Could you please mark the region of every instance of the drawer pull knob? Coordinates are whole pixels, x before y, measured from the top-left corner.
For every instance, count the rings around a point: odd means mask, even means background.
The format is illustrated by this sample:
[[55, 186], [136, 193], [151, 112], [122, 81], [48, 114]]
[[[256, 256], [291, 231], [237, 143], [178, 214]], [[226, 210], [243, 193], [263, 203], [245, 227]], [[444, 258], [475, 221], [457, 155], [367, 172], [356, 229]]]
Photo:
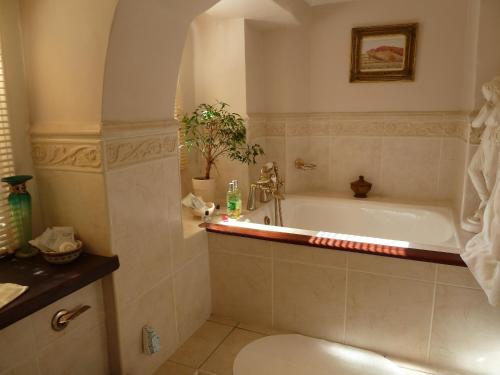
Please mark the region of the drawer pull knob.
[[53, 316], [51, 324], [52, 324], [52, 328], [56, 331], [60, 331], [67, 327], [69, 323], [81, 314], [91, 308], [89, 305], [83, 305], [71, 311], [69, 311], [64, 309], [59, 311]]

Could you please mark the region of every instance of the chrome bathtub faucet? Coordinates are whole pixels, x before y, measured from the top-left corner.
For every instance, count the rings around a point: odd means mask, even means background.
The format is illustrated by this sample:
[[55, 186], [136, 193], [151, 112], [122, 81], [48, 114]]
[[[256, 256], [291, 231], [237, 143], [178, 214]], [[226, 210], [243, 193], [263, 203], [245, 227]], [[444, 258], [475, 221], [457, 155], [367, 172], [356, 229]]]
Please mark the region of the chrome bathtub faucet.
[[276, 162], [270, 162], [263, 166], [260, 171], [260, 177], [255, 183], [251, 184], [247, 204], [247, 208], [250, 212], [257, 208], [256, 200], [257, 190], [260, 192], [260, 202], [264, 203], [268, 202], [272, 199], [274, 199], [275, 213], [275, 225], [283, 226], [282, 212], [281, 207], [281, 202], [284, 198], [282, 191], [285, 183], [279, 174], [279, 170]]

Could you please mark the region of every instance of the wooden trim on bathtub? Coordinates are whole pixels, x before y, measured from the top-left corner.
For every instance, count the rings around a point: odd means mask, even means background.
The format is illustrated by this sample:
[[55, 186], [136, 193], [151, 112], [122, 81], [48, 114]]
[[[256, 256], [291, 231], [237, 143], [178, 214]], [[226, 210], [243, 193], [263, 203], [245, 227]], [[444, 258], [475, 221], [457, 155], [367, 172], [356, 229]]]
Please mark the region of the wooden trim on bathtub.
[[336, 250], [382, 256], [441, 264], [466, 267], [459, 254], [449, 253], [427, 249], [397, 247], [377, 244], [310, 236], [302, 234], [287, 233], [240, 227], [210, 223], [201, 225], [200, 226], [205, 228], [207, 232], [264, 240]]

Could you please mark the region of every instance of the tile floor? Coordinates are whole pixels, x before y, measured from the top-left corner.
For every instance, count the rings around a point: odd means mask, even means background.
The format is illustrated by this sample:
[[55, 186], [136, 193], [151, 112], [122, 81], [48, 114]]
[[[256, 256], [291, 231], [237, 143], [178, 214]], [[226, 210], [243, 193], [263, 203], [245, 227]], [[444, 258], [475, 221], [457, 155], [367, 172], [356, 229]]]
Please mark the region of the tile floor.
[[[232, 375], [233, 362], [240, 350], [249, 343], [264, 336], [286, 333], [286, 332], [251, 325], [213, 316], [200, 328], [156, 371], [154, 375]], [[413, 366], [407, 365], [412, 368], [402, 367], [406, 375], [442, 375], [435, 372], [424, 372], [415, 370]]]

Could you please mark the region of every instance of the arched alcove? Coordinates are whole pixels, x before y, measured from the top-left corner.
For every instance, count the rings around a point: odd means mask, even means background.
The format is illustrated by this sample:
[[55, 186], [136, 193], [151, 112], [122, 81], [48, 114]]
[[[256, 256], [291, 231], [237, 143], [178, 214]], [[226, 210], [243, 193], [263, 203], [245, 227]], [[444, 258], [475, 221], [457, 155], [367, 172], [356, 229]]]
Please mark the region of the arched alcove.
[[173, 107], [179, 66], [188, 28], [194, 17], [214, 5], [218, 0], [185, 1], [181, 0], [160, 1], [148, 0], [144, 1], [130, 0], [120, 0], [116, 9], [109, 41], [105, 72], [102, 116], [104, 123], [108, 121], [142, 121], [166, 120], [173, 117]]

